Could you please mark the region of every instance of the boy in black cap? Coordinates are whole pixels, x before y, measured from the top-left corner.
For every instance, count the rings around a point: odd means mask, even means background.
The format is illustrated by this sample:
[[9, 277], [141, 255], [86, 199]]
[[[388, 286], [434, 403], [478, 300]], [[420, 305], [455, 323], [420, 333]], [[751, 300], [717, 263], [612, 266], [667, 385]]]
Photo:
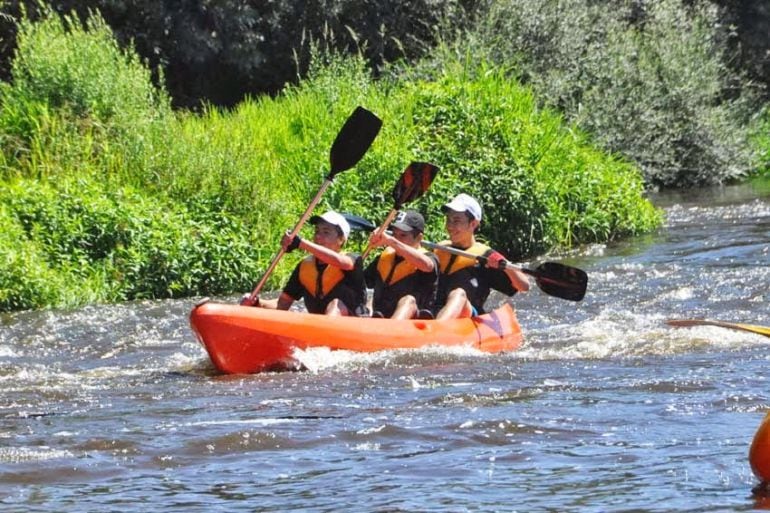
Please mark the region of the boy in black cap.
[[373, 300], [374, 317], [389, 317], [395, 319], [410, 319], [416, 317], [432, 317], [431, 312], [435, 298], [438, 275], [438, 265], [436, 256], [421, 247], [425, 222], [421, 214], [412, 210], [398, 213], [394, 222], [390, 226], [393, 235], [373, 233], [369, 241], [372, 247], [385, 246], [386, 248], [365, 270], [366, 285], [374, 289]]

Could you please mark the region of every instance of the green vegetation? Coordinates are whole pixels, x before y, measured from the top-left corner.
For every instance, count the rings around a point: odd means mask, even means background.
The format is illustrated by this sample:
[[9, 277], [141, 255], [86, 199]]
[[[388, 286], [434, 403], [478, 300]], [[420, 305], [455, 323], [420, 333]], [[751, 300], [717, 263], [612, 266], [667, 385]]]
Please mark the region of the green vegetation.
[[755, 147], [759, 149], [760, 154], [759, 159], [759, 170], [762, 175], [770, 177], [770, 107], [767, 107], [760, 117], [757, 128], [753, 135], [752, 140]]
[[[358, 167], [339, 176], [318, 209], [330, 207], [378, 220], [393, 206], [389, 190], [409, 160], [430, 160], [443, 168], [432, 190], [415, 205], [428, 214], [431, 239], [442, 236], [440, 205], [460, 190], [479, 196], [486, 209], [482, 235], [514, 258], [581, 243], [608, 240], [647, 231], [658, 225], [660, 214], [642, 197], [643, 179], [633, 165], [599, 151], [579, 129], [564, 122], [553, 110], [539, 108], [532, 92], [489, 63], [446, 59], [441, 73], [429, 77], [405, 76], [402, 80], [372, 81], [363, 59], [316, 55], [309, 77], [275, 98], [262, 97], [241, 103], [232, 112], [210, 108], [200, 115], [171, 112], [165, 93], [152, 88], [149, 74], [132, 52], [123, 52], [112, 43], [108, 27], [94, 15], [85, 28], [76, 21], [51, 14], [41, 23], [22, 22], [13, 83], [1, 86], [0, 139], [3, 158], [0, 177], [0, 310], [149, 298], [231, 293], [250, 289], [275, 252], [281, 232], [292, 226], [328, 171], [328, 150], [340, 126], [356, 105], [364, 105], [385, 120], [382, 132]], [[286, 256], [267, 286], [276, 287], [285, 280], [299, 254]]]
[[[485, 208], [481, 235], [510, 256], [517, 258], [547, 251], [552, 248], [597, 241], [606, 241], [652, 229], [659, 220], [659, 215], [642, 196], [643, 183], [638, 171], [629, 164], [598, 151], [579, 130], [566, 125], [553, 110], [539, 109], [532, 91], [505, 77], [499, 69], [456, 62], [445, 62], [443, 77], [430, 81], [406, 80], [402, 95], [410, 99], [406, 106], [412, 117], [416, 155], [427, 155], [443, 169], [430, 194], [427, 210], [431, 219], [441, 219], [440, 206], [461, 189], [477, 197]], [[441, 222], [433, 224], [440, 229], [427, 235], [437, 237], [444, 233]]]
[[750, 146], [751, 120], [759, 102], [753, 84], [729, 66], [729, 25], [720, 22], [721, 14], [712, 2], [671, 0], [648, 2], [627, 1], [613, 2], [610, 9], [606, 3], [581, 0], [498, 0], [469, 36], [471, 43], [464, 39], [462, 48], [471, 48], [475, 58], [488, 58], [532, 86], [541, 101], [560, 110], [566, 118], [588, 132], [606, 151], [622, 154], [641, 168], [647, 186], [685, 187], [723, 183], [744, 177], [756, 170], [755, 150]]

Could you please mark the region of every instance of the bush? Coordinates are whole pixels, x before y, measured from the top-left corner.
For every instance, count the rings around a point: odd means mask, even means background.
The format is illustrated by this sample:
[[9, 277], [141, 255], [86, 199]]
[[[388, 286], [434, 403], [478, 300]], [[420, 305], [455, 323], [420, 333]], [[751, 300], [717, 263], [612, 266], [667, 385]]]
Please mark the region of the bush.
[[5, 258], [0, 277], [0, 310], [36, 307], [48, 305], [72, 306], [84, 303], [225, 293], [250, 287], [258, 269], [247, 230], [241, 222], [221, 212], [218, 205], [199, 203], [195, 210], [127, 189], [108, 190], [96, 182], [81, 179], [61, 181], [54, 185], [34, 180], [23, 180], [0, 187], [1, 224], [3, 228]]
[[115, 42], [110, 29], [98, 14], [92, 14], [84, 26], [73, 16], [60, 16], [47, 9], [43, 18], [36, 23], [24, 18], [19, 23], [18, 46], [12, 68], [13, 82], [0, 84], [0, 128], [2, 149], [6, 167], [15, 162], [29, 160], [35, 174], [43, 173], [47, 166], [39, 159], [73, 160], [62, 165], [73, 165], [92, 156], [103, 156], [104, 144], [119, 145], [126, 147], [125, 162], [135, 158], [137, 153], [152, 152], [145, 144], [156, 124], [166, 119], [171, 113], [168, 97], [162, 89], [156, 89], [151, 80], [151, 74], [133, 51], [120, 49]]
[[770, 176], [770, 106], [767, 106], [759, 117], [759, 121], [757, 124], [757, 128], [752, 135], [752, 140], [755, 147], [758, 148], [759, 156], [759, 173], [765, 176]]
[[54, 109], [66, 109], [76, 117], [102, 122], [117, 120], [127, 123], [152, 119], [167, 106], [167, 98], [152, 83], [150, 73], [133, 50], [120, 50], [110, 28], [98, 13], [92, 14], [84, 25], [74, 16], [61, 16], [49, 10], [40, 21], [34, 22], [24, 18], [19, 22], [18, 46], [11, 70], [14, 86], [7, 91], [7, 96], [43, 103]]
[[648, 186], [685, 186], [721, 183], [739, 178], [751, 172], [755, 163], [748, 141], [748, 122], [755, 100], [748, 82], [729, 68], [724, 53], [726, 35], [714, 5], [703, 1], [694, 2], [688, 7], [678, 0], [663, 0], [656, 2], [616, 2], [610, 10], [605, 3], [570, 0], [546, 3], [536, 0], [505, 0], [495, 3], [489, 15], [475, 30], [477, 50], [532, 85], [542, 100], [560, 109], [566, 116], [593, 135], [606, 150], [623, 154], [641, 168]]
[[560, 117], [551, 111], [538, 108], [531, 91], [506, 78], [500, 69], [479, 64], [466, 66], [457, 61], [445, 67], [443, 78], [434, 82], [406, 81], [413, 104], [410, 109], [414, 118], [412, 131], [417, 154], [426, 155], [441, 165], [442, 171], [426, 202], [434, 229], [429, 235], [437, 237], [444, 233], [440, 206], [458, 192], [464, 191], [478, 198], [485, 210], [480, 235], [512, 258], [523, 258], [559, 247], [613, 239], [650, 230], [660, 222], [660, 216], [642, 195], [642, 182], [638, 173], [631, 165], [603, 154], [578, 132], [564, 125]]
[[[639, 176], [631, 166], [603, 154], [551, 110], [538, 108], [531, 91], [505, 76], [498, 67], [447, 60], [443, 75], [430, 80], [422, 68], [403, 80], [373, 81], [362, 58], [320, 54], [307, 80], [276, 97], [250, 100], [229, 111], [209, 107], [202, 115], [187, 113], [172, 115], [136, 109], [137, 123], [125, 123], [121, 115], [79, 111], [52, 95], [33, 96], [15, 84], [5, 87], [18, 102], [3, 104], [5, 166], [0, 188], [1, 223], [13, 238], [3, 250], [1, 308], [80, 305], [85, 303], [225, 293], [249, 290], [276, 252], [281, 234], [296, 222], [329, 172], [329, 151], [341, 125], [357, 105], [364, 105], [385, 120], [379, 137], [354, 169], [338, 175], [316, 209], [334, 208], [381, 220], [394, 205], [389, 193], [401, 171], [412, 160], [434, 162], [443, 168], [431, 192], [411, 206], [429, 214], [429, 237], [443, 235], [440, 206], [461, 189], [475, 195], [485, 204], [485, 220], [482, 235], [513, 258], [583, 242], [602, 241], [651, 229], [659, 220], [658, 214], [642, 196]], [[300, 257], [300, 252], [285, 256], [268, 283], [267, 290], [283, 283]], [[57, 33], [51, 44], [71, 36]], [[31, 55], [27, 63], [46, 62]], [[114, 60], [102, 65], [121, 67]]]
[[[120, 43], [125, 46], [136, 46], [138, 52], [155, 67], [164, 67], [168, 86], [178, 107], [197, 108], [208, 103], [224, 107], [234, 107], [248, 95], [279, 93], [287, 83], [294, 84], [307, 73], [311, 41], [323, 41], [331, 49], [343, 52], [364, 52], [371, 69], [377, 70], [384, 62], [405, 57], [415, 58], [429, 51], [438, 33], [435, 27], [448, 17], [454, 24], [466, 24], [479, 9], [477, 0], [413, 0], [409, 2], [372, 0], [295, 0], [269, 1], [219, 0], [215, 2], [185, 2], [146, 0], [47, 0], [59, 12], [76, 11], [80, 19], [86, 19], [91, 11], [98, 9], [113, 29]], [[13, 46], [13, 25], [0, 17], [0, 61], [8, 61], [8, 48]], [[4, 12], [15, 16], [21, 3], [34, 13], [40, 0], [15, 0], [4, 3]], [[5, 76], [6, 62], [0, 62], [0, 76]]]
[[36, 242], [28, 239], [23, 229], [4, 204], [0, 201], [0, 312], [44, 307], [58, 303], [62, 285], [57, 274], [49, 269], [45, 260], [40, 258], [41, 252]]

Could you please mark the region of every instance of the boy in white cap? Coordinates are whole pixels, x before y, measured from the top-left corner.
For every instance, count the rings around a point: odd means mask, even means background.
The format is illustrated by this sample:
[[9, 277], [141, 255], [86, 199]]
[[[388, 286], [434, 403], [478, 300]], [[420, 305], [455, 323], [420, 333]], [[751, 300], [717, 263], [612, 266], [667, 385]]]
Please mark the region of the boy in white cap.
[[[296, 300], [303, 299], [308, 312], [332, 315], [363, 315], [366, 311], [366, 291], [360, 254], [341, 252], [350, 232], [350, 227], [346, 219], [337, 212], [329, 211], [320, 216], [312, 216], [309, 221], [316, 227], [312, 241], [296, 236], [292, 238], [288, 232], [282, 238], [281, 245], [287, 253], [299, 249], [311, 253], [296, 266], [288, 282], [277, 299], [255, 300], [252, 306], [284, 310], [288, 310]], [[243, 299], [241, 304], [248, 304]]]
[[530, 288], [527, 276], [520, 271], [506, 267], [507, 262], [503, 255], [487, 246], [476, 241], [475, 233], [479, 226], [482, 218], [482, 208], [472, 196], [462, 193], [443, 206], [442, 211], [446, 214], [445, 226], [450, 240], [441, 242], [474, 255], [486, 257], [486, 264], [481, 264], [477, 259], [460, 256], [436, 249], [435, 252], [439, 260], [439, 281], [435, 308], [440, 309], [436, 316], [437, 320], [478, 315], [484, 312], [484, 304], [492, 288], [510, 296], [514, 295], [517, 291], [526, 291]]
[[438, 262], [434, 254], [425, 250], [421, 246], [425, 224], [423, 216], [415, 210], [400, 212], [390, 227], [392, 234], [374, 232], [370, 238], [371, 247], [383, 246], [387, 247], [365, 270], [366, 284], [374, 289], [373, 298], [373, 317], [389, 317], [395, 319], [410, 319], [416, 317], [432, 317], [438, 274]]

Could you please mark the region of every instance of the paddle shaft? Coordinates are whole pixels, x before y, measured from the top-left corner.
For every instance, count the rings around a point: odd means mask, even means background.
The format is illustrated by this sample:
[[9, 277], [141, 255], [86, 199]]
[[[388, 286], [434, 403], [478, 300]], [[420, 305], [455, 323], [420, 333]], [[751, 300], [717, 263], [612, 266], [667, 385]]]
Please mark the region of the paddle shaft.
[[715, 326], [730, 329], [744, 331], [770, 337], [770, 327], [736, 323], [731, 323], [720, 321], [701, 319], [674, 319], [666, 321], [668, 325], [676, 327], [710, 326]]
[[[391, 223], [399, 211], [394, 207], [389, 213], [381, 225], [377, 228], [375, 232], [377, 235], [381, 235]], [[368, 244], [363, 254], [362, 253], [362, 258], [364, 261], [373, 248], [372, 244]]]
[[[332, 179], [326, 178], [298, 222], [289, 234], [292, 238], [296, 236], [309, 218], [312, 212], [326, 190], [332, 184]], [[267, 280], [282, 257], [286, 253], [285, 249], [281, 247], [280, 251], [274, 256], [264, 274], [255, 287], [250, 295], [250, 300], [254, 300], [265, 284]]]
[[[426, 241], [422, 241], [421, 245], [426, 248], [433, 250], [437, 249], [443, 251], [460, 256], [479, 260], [480, 259], [486, 261], [486, 257], [478, 255], [449, 246]], [[540, 273], [528, 269], [515, 266], [507, 261], [505, 267], [508, 269], [516, 270], [532, 276], [540, 276]]]
[[[351, 168], [357, 164], [369, 148], [380, 130], [382, 122], [378, 117], [359, 105], [347, 119], [338, 133], [331, 147], [329, 156], [330, 164], [330, 171], [316, 194], [295, 226], [290, 233], [291, 238], [296, 237], [322, 196], [337, 174]], [[253, 302], [280, 260], [286, 251], [281, 247], [280, 251], [273, 257], [267, 269], [249, 296], [249, 302]]]

